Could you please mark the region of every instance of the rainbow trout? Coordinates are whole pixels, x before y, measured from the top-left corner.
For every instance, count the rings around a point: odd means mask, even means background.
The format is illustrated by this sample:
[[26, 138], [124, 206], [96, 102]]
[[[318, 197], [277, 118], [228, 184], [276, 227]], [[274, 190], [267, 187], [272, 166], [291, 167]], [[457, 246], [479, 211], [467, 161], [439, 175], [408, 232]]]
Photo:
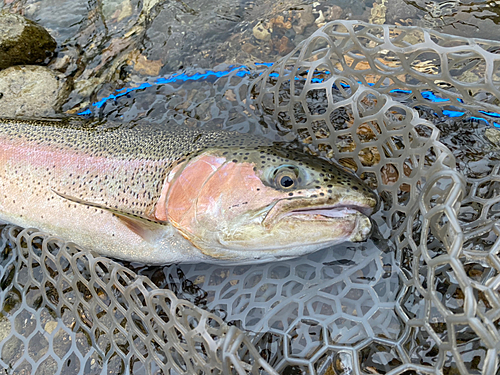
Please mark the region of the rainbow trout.
[[150, 264], [204, 261], [246, 263], [294, 257], [345, 241], [364, 241], [371, 231], [370, 215], [377, 204], [376, 196], [361, 180], [324, 160], [279, 147], [268, 139], [231, 132], [175, 127], [164, 130], [119, 129], [98, 131], [64, 128], [50, 121], [0, 119], [0, 219], [25, 227], [34, 227], [92, 249], [103, 255]]

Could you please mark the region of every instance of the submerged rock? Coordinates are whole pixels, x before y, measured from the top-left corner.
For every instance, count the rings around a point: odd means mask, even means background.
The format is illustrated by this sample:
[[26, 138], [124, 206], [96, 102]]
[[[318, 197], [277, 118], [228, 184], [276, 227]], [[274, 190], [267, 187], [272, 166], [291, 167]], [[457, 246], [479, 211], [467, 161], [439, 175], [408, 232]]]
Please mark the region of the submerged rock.
[[14, 65], [33, 64], [41, 64], [53, 56], [56, 46], [56, 42], [52, 37], [44, 28], [32, 21], [20, 15], [6, 12], [0, 12], [0, 69], [4, 69]]
[[69, 92], [69, 86], [66, 80], [62, 74], [58, 74], [45, 67], [39, 66], [14, 66], [0, 71], [0, 116], [28, 116], [30, 117], [54, 115], [58, 111], [65, 100]]

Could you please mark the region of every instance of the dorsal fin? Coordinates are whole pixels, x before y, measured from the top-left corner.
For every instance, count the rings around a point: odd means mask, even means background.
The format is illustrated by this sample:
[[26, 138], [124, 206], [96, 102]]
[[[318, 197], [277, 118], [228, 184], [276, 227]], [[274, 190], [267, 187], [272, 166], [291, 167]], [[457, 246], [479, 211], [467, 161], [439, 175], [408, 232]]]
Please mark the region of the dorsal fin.
[[90, 202], [68, 195], [58, 192], [53, 189], [50, 189], [57, 195], [72, 202], [96, 208], [108, 211], [112, 213], [130, 229], [130, 230], [146, 240], [151, 240], [157, 236], [157, 231], [167, 224], [169, 222], [153, 220], [139, 215], [133, 214], [108, 207], [98, 203]]

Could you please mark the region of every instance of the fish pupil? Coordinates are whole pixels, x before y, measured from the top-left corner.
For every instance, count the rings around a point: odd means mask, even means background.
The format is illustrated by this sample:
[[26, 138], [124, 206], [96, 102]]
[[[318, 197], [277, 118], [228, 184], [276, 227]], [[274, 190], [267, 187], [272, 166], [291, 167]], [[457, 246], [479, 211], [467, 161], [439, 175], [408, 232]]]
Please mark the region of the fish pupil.
[[280, 181], [281, 186], [287, 188], [293, 185], [294, 181], [288, 176], [283, 176]]

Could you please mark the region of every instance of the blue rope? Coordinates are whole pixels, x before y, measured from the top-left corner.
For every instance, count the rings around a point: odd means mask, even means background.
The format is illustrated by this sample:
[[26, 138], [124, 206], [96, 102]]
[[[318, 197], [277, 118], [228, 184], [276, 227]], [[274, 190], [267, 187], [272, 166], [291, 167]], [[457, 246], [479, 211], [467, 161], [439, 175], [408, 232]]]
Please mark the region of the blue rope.
[[[221, 71], [213, 71], [209, 70], [202, 73], [189, 74], [185, 73], [179, 73], [164, 77], [158, 78], [152, 83], [147, 82], [135, 87], [119, 90], [116, 94], [112, 94], [96, 102], [91, 104], [91, 107], [101, 108], [108, 100], [113, 100], [126, 95], [134, 91], [148, 88], [154, 85], [161, 85], [171, 83], [204, 80], [212, 78], [220, 78], [228, 75], [234, 72], [236, 76], [243, 77], [252, 73], [251, 69], [244, 65], [236, 66], [230, 65], [227, 70]], [[438, 103], [450, 101], [450, 99], [440, 97], [436, 95], [431, 91], [423, 91], [421, 94], [423, 98], [433, 102]], [[465, 112], [449, 110], [442, 110], [443, 115], [453, 118], [464, 116]], [[500, 118], [500, 114], [495, 112], [479, 111], [481, 113], [489, 117]], [[411, 94], [412, 90], [392, 89], [391, 93]], [[77, 114], [79, 115], [92, 115], [92, 110], [89, 108]], [[274, 63], [255, 63], [255, 66], [271, 67]], [[471, 116], [471, 119], [488, 123], [486, 119], [479, 117], [475, 117]], [[322, 78], [312, 78], [311, 82], [318, 83], [324, 82]], [[280, 75], [274, 72], [269, 74], [270, 77], [277, 77]], [[341, 82], [342, 87], [348, 88], [350, 86]], [[500, 124], [494, 122], [494, 127], [500, 127]], [[326, 71], [318, 74], [330, 74]], [[373, 83], [367, 83], [372, 87]], [[295, 77], [296, 81], [300, 78]]]

